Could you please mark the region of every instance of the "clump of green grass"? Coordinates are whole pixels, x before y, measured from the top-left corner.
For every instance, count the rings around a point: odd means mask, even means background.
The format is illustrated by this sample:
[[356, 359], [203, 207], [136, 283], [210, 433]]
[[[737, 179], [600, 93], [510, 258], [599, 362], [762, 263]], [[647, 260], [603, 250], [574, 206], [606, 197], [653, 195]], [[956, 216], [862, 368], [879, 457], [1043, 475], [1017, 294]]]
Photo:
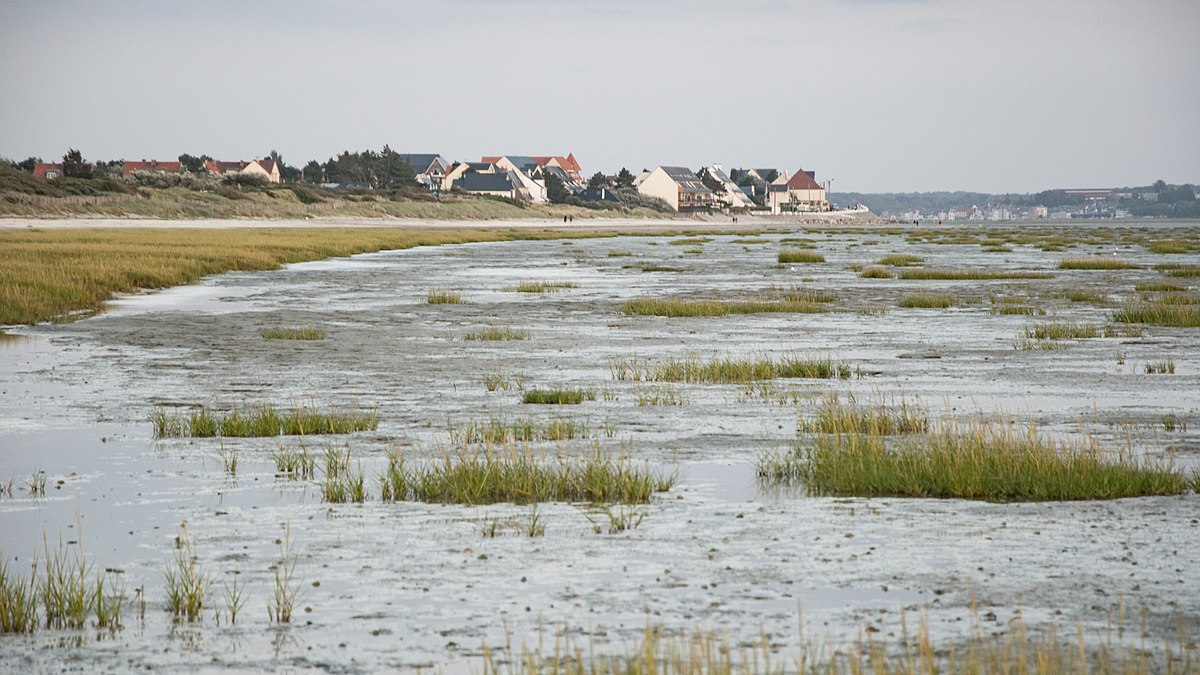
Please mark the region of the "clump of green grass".
[[626, 507], [615, 509], [606, 506], [598, 511], [607, 519], [607, 528], [602, 521], [593, 520], [589, 514], [588, 518], [596, 534], [616, 534], [638, 528], [648, 515], [645, 511], [634, 507]]
[[904, 296], [898, 301], [897, 305], [902, 308], [927, 308], [942, 309], [952, 307], [957, 304], [957, 297], [950, 294], [928, 293], [917, 293]]
[[785, 299], [735, 301], [715, 300], [643, 299], [626, 301], [623, 312], [628, 315], [659, 316], [675, 318], [682, 317], [703, 317], [763, 313], [819, 313], [827, 311], [820, 303], [802, 300]]
[[1192, 304], [1177, 304], [1171, 301], [1159, 298], [1149, 301], [1136, 301], [1127, 303], [1113, 313], [1112, 318], [1115, 322], [1128, 323], [1138, 323], [1171, 327], [1180, 327], [1193, 328], [1200, 327], [1200, 305]]
[[885, 279], [889, 279], [896, 278], [894, 274], [886, 268], [881, 266], [869, 266], [862, 269], [859, 275], [862, 278]]
[[1153, 253], [1160, 254], [1184, 254], [1194, 252], [1200, 253], [1200, 243], [1194, 240], [1178, 239], [1168, 239], [1150, 242], [1147, 246], [1147, 250]]
[[384, 473], [379, 477], [380, 485], [380, 499], [384, 502], [392, 502], [405, 500], [409, 492], [408, 472], [405, 467], [404, 458], [396, 447], [388, 451], [388, 466]]
[[825, 259], [822, 254], [807, 250], [801, 249], [785, 249], [778, 252], [777, 257], [777, 262], [781, 264], [800, 263], [824, 263]]
[[1045, 279], [1054, 277], [1051, 273], [1020, 270], [964, 269], [909, 268], [900, 270], [898, 278], [906, 280], [986, 280], [1009, 279]]
[[1193, 264], [1171, 263], [1155, 264], [1155, 269], [1166, 273], [1170, 276], [1180, 278], [1200, 278], [1200, 265]]
[[434, 503], [487, 504], [504, 502], [526, 504], [554, 501], [598, 503], [647, 503], [655, 493], [668, 491], [677, 480], [676, 476], [648, 468], [635, 466], [625, 457], [615, 457], [598, 447], [585, 458], [551, 457], [539, 455], [529, 448], [509, 445], [459, 449], [428, 465], [412, 470], [408, 475], [409, 499]]
[[579, 287], [579, 283], [564, 281], [530, 281], [526, 282], [522, 282], [510, 290], [523, 293], [535, 293], [539, 294], [555, 292]]
[[273, 595], [268, 601], [268, 613], [270, 620], [276, 623], [290, 623], [296, 602], [299, 597], [302, 586], [296, 578], [295, 573], [297, 558], [292, 548], [289, 522], [285, 527], [284, 537], [280, 540], [276, 540], [280, 548], [280, 559], [272, 566], [273, 576]]
[[428, 304], [465, 304], [466, 301], [459, 292], [446, 290], [435, 290], [429, 292], [426, 300]]
[[298, 326], [296, 327], [276, 327], [264, 328], [259, 331], [260, 336], [264, 339], [275, 340], [288, 340], [317, 341], [326, 339], [326, 331], [321, 328], [313, 326]]
[[1027, 305], [1005, 304], [1000, 304], [991, 306], [990, 313], [998, 315], [1022, 315], [1029, 316], [1045, 314], [1045, 310], [1040, 307]]
[[669, 241], [668, 244], [678, 246], [698, 246], [712, 241], [712, 237], [679, 237]]
[[875, 265], [902, 267], [916, 266], [924, 264], [924, 258], [915, 255], [905, 254], [889, 254], [879, 259]]
[[595, 391], [591, 389], [569, 388], [557, 388], [553, 389], [531, 389], [524, 392], [522, 403], [529, 404], [580, 404], [585, 401], [594, 401], [596, 397]]
[[493, 417], [486, 420], [474, 420], [450, 428], [450, 440], [457, 444], [487, 443], [502, 444], [511, 442], [560, 441], [586, 437], [590, 431], [586, 422], [569, 418], [540, 419], [528, 417], [519, 417], [512, 419]]
[[843, 362], [834, 362], [831, 357], [819, 358], [804, 358], [793, 356], [786, 356], [777, 361], [768, 358], [750, 359], [718, 358], [705, 361], [693, 355], [682, 359], [671, 359], [655, 365], [641, 365], [625, 359], [612, 367], [613, 377], [618, 380], [696, 383], [730, 383], [741, 384], [778, 378], [849, 379], [852, 373], [851, 367]]
[[[1131, 452], [1111, 452], [1091, 438], [1080, 441], [1056, 440], [1039, 433], [1033, 425], [1023, 426], [982, 417], [963, 423], [950, 419], [932, 426], [929, 432], [902, 437], [889, 444], [884, 434], [867, 432], [818, 435], [798, 450], [800, 477], [811, 490], [832, 494], [979, 499], [993, 501], [1048, 501], [1110, 499], [1139, 496], [1183, 494], [1188, 488], [1187, 476], [1167, 463], [1136, 459]], [[773, 465], [759, 465], [760, 473], [775, 477]]]
[[1066, 299], [1071, 302], [1088, 303], [1096, 305], [1105, 305], [1108, 301], [1108, 295], [1095, 290], [1083, 288], [1073, 288], [1054, 293], [1054, 296]]
[[281, 435], [339, 434], [377, 429], [378, 417], [375, 411], [365, 412], [322, 412], [311, 406], [296, 405], [286, 412], [281, 412], [270, 404], [260, 404], [245, 410], [236, 409], [224, 414], [216, 414], [205, 408], [185, 413], [173, 413], [161, 408], [154, 412], [151, 419], [156, 438], [181, 437], [265, 437]]
[[39, 625], [38, 610], [38, 593], [36, 572], [26, 581], [9, 573], [7, 558], [0, 557], [0, 633], [33, 633]]
[[623, 269], [636, 269], [646, 273], [651, 272], [684, 272], [683, 268], [656, 263], [644, 262], [640, 263], [632, 264], [622, 266]]
[[287, 448], [281, 445], [272, 453], [272, 457], [275, 462], [277, 475], [284, 476], [291, 479], [307, 480], [312, 479], [315, 473], [316, 458], [311, 454], [305, 445], [301, 444], [299, 448]]
[[1158, 282], [1144, 282], [1135, 284], [1135, 290], [1141, 292], [1182, 292], [1187, 290], [1186, 286], [1166, 281], [1160, 281]]
[[653, 387], [640, 387], [635, 390], [635, 398], [639, 406], [679, 406], [687, 404], [687, 398], [679, 388], [669, 385]]
[[1161, 361], [1150, 362], [1145, 364], [1145, 372], [1148, 374], [1174, 374], [1175, 370], [1175, 364], [1173, 360], [1159, 360]]
[[733, 238], [730, 243], [744, 245], [758, 245], [769, 244], [770, 240], [759, 238]]
[[815, 304], [824, 303], [832, 303], [838, 300], [838, 296], [834, 293], [826, 290], [814, 289], [794, 288], [783, 293], [782, 300], [789, 303]]
[[175, 618], [190, 622], [199, 621], [211, 580], [210, 575], [204, 571], [193, 551], [192, 544], [185, 520], [180, 526], [174, 542], [173, 558], [165, 570], [166, 594], [167, 609]]
[[499, 341], [522, 340], [527, 339], [531, 333], [528, 329], [516, 328], [509, 326], [491, 326], [477, 330], [467, 332], [464, 336], [464, 340], [471, 341]]
[[366, 486], [365, 475], [360, 465], [353, 469], [349, 467], [348, 450], [344, 462], [340, 460], [327, 464], [324, 479], [321, 485], [322, 499], [328, 503], [362, 503], [366, 501]]
[[626, 251], [614, 250], [609, 250], [606, 255], [611, 258], [616, 257], [629, 257], [633, 255], [631, 252]]
[[1111, 270], [1138, 269], [1138, 265], [1119, 258], [1099, 256], [1092, 256], [1088, 257], [1066, 258], [1059, 262], [1058, 268], [1065, 270]]
[[929, 429], [928, 415], [922, 405], [901, 399], [898, 405], [890, 406], [881, 401], [861, 405], [852, 394], [844, 401], [837, 393], [824, 396], [814, 415], [800, 420], [798, 427], [801, 431], [829, 434], [876, 434], [886, 436], [901, 434], [923, 433]]
[[484, 384], [487, 391], [492, 392], [499, 390], [507, 391], [511, 386], [507, 376], [501, 373], [489, 373], [484, 375]]
[[1024, 338], [1036, 340], [1058, 340], [1095, 338], [1101, 336], [1101, 329], [1094, 324], [1086, 323], [1074, 323], [1055, 321], [1051, 321], [1024, 328]]

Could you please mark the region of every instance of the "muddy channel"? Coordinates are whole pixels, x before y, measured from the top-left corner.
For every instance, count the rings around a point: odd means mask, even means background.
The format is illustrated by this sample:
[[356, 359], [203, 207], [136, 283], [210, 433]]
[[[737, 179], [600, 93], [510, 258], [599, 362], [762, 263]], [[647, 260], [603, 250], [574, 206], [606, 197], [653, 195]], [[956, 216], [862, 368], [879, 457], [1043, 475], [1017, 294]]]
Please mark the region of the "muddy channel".
[[[798, 421], [827, 393], [922, 401], [934, 416], [987, 412], [1035, 422], [1049, 434], [1090, 434], [1189, 469], [1200, 467], [1200, 329], [1147, 326], [1141, 336], [1081, 338], [1054, 350], [1014, 348], [1026, 327], [1052, 319], [1103, 324], [1139, 283], [1165, 278], [1152, 265], [1195, 257], [1155, 254], [1126, 240], [1119, 226], [1110, 240], [1047, 251], [1026, 243], [995, 253], [976, 244], [919, 242], [897, 231], [803, 230], [712, 236], [679, 246], [663, 235], [419, 248], [293, 265], [279, 271], [223, 274], [190, 286], [119, 299], [101, 315], [71, 324], [13, 329], [0, 342], [0, 480], [13, 479], [12, 494], [0, 497], [0, 548], [11, 573], [24, 574], [46, 546], [82, 547], [92, 568], [120, 579], [128, 599], [120, 632], [41, 630], [29, 636], [0, 635], [1, 669], [15, 672], [273, 670], [353, 672], [419, 668], [477, 672], [485, 642], [501, 662], [523, 644], [566, 638], [595, 651], [627, 651], [648, 625], [719, 632], [734, 646], [768, 638], [772, 650], [785, 659], [807, 641], [846, 644], [867, 629], [886, 637], [924, 616], [937, 643], [964, 639], [981, 621], [985, 632], [1004, 632], [1013, 618], [1073, 635], [1077, 621], [1098, 636], [1122, 607], [1151, 650], [1183, 628], [1195, 641], [1200, 619], [1200, 496], [1060, 503], [1016, 503], [826, 496], [757, 481], [755, 459], [796, 445]], [[549, 453], [615, 452], [680, 476], [678, 484], [642, 507], [639, 526], [614, 534], [594, 530], [608, 515], [586, 504], [548, 503], [537, 508], [545, 534], [527, 537], [528, 505], [468, 506], [379, 501], [376, 479], [393, 447], [416, 463], [452, 448], [451, 431], [471, 422], [519, 417], [572, 419], [587, 430], [581, 439], [535, 444]], [[150, 419], [155, 410], [226, 409], [263, 403], [377, 411], [378, 430], [306, 441], [347, 447], [369, 478], [369, 500], [361, 504], [325, 504], [316, 482], [278, 478], [272, 452], [296, 439], [154, 439]], [[642, 405], [655, 385], [614, 378], [619, 361], [790, 355], [843, 360], [860, 373], [848, 380], [774, 380], [759, 386], [688, 384], [664, 388], [680, 405]], [[828, 312], [683, 318], [625, 315], [623, 305], [633, 298], [752, 298], [775, 289], [821, 290], [835, 295]], [[184, 520], [199, 560], [214, 580], [202, 622], [175, 623], [165, 610], [164, 575]], [[855, 269], [893, 252], [921, 256], [926, 266], [1047, 271], [1049, 279], [934, 281], [861, 278]], [[291, 624], [272, 623], [267, 610], [284, 531], [289, 528], [301, 591]], [[561, 406], [523, 405], [520, 389], [563, 386], [593, 389], [596, 400]], [[1116, 255], [1139, 266], [1122, 270], [1059, 270], [1061, 258], [1094, 254]], [[236, 624], [216, 620], [222, 589], [236, 575], [246, 601]], [[953, 294], [956, 306], [941, 309], [900, 308], [897, 300], [915, 291]], [[318, 341], [263, 340], [260, 329], [315, 325], [327, 333]], [[778, 250], [798, 243], [824, 255], [824, 263], [777, 264]], [[491, 326], [528, 331], [521, 340], [467, 340], [467, 334]], [[1197, 225], [1135, 226], [1155, 237], [1195, 236]], [[1045, 312], [1034, 316], [993, 312], [1011, 297]], [[570, 282], [557, 292], [522, 293], [513, 288], [528, 281]], [[463, 304], [429, 304], [430, 290], [457, 291]], [[41, 470], [47, 478], [46, 496], [30, 496], [25, 482]], [[1063, 289], [1092, 290], [1101, 300], [1072, 303]], [[1147, 373], [1144, 365], [1170, 360], [1174, 373]], [[237, 473], [226, 472], [222, 453], [238, 453]], [[500, 523], [499, 536], [484, 536], [489, 522]], [[1086, 226], [1055, 226], [1068, 237]]]

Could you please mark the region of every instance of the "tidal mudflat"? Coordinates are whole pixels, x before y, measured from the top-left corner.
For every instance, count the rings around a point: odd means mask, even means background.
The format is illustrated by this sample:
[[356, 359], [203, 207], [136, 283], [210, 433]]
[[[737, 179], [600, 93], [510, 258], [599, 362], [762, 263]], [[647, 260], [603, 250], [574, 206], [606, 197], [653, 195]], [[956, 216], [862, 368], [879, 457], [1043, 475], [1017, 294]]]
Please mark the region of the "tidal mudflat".
[[[108, 597], [123, 597], [117, 631], [87, 615], [82, 628], [44, 628], [0, 636], [1, 668], [25, 672], [68, 669], [188, 671], [221, 669], [363, 672], [421, 667], [456, 672], [509, 662], [526, 647], [551, 654], [564, 639], [587, 653], [628, 653], [648, 628], [711, 632], [732, 649], [764, 649], [782, 666], [816, 643], [822, 659], [854, 649], [860, 635], [895, 645], [923, 619], [935, 649], [965, 644], [972, 636], [1055, 629], [1068, 645], [1081, 630], [1089, 649], [1125, 644], [1157, 670], [1171, 655], [1196, 663], [1200, 618], [1200, 502], [1194, 481], [1200, 462], [1200, 338], [1195, 223], [1123, 226], [794, 227], [753, 233], [480, 243], [385, 252], [205, 278], [200, 284], [119, 299], [103, 314], [75, 323], [12, 330], [0, 340], [0, 480], [0, 544], [8, 577], [27, 580], [59, 552], [84, 556], [89, 584], [101, 577]], [[1099, 454], [1173, 469], [1191, 483], [1169, 495], [1105, 500], [941, 499], [817, 492], [800, 480], [759, 479], [762, 461], [810, 448], [831, 395], [896, 409], [917, 404], [932, 423], [975, 416], [1091, 447]], [[649, 490], [574, 502], [525, 499], [442, 498], [431, 471], [473, 460], [590, 470], [591, 486], [609, 480], [600, 465], [647, 478]], [[370, 420], [356, 426], [310, 431], [329, 419]], [[569, 471], [529, 485], [574, 483]]]

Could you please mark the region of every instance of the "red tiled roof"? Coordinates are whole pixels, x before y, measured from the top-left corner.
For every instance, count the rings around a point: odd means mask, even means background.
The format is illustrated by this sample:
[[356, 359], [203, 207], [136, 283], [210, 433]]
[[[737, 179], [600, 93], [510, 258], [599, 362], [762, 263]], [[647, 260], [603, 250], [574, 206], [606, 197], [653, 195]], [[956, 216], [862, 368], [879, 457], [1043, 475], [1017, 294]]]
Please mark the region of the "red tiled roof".
[[803, 169], [799, 169], [788, 181], [786, 185], [789, 190], [818, 190], [823, 188], [807, 173]]
[[125, 162], [123, 170], [123, 175], [127, 177], [136, 171], [158, 171], [168, 173], [180, 173], [181, 169], [181, 163], [177, 161], [171, 162], [160, 162], [156, 160], [149, 161]]
[[56, 171], [61, 174], [64, 166], [60, 163], [36, 163], [33, 170], [33, 176], [38, 177], [45, 178], [48, 171]]
[[271, 158], [266, 158], [264, 159], [259, 159], [255, 160], [266, 172], [268, 174], [272, 174], [275, 166], [275, 160]]
[[240, 172], [248, 163], [244, 161], [220, 161], [214, 160], [204, 162], [205, 168], [210, 172], [216, 174], [221, 174], [231, 172]]

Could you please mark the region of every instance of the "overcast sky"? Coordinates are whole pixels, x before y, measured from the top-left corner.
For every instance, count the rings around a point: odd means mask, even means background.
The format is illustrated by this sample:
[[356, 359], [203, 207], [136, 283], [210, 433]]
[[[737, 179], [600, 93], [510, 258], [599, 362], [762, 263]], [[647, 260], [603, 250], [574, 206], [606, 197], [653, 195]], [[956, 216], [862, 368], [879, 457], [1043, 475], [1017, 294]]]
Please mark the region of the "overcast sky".
[[278, 150], [290, 165], [387, 144], [400, 152], [438, 152], [451, 159], [476, 160], [483, 154], [575, 154], [586, 172], [711, 164], [814, 170], [838, 192], [972, 190], [996, 192], [1200, 181], [1200, 0], [822, 0], [471, 0], [109, 1], [2, 0], [0, 9], [0, 157], [59, 159], [69, 146], [81, 149], [86, 159], [172, 159], [185, 152], [234, 161]]

